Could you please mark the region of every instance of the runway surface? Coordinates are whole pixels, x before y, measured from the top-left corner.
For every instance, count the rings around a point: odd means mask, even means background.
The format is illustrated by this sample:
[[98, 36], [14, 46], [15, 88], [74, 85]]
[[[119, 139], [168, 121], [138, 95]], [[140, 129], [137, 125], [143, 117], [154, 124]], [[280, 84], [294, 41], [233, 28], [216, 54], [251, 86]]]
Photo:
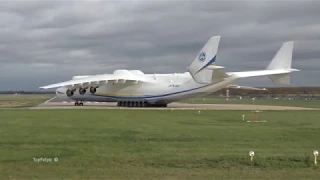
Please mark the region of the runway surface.
[[317, 110], [319, 109], [311, 108], [296, 107], [278, 106], [256, 105], [233, 104], [197, 104], [177, 103], [172, 103], [168, 104], [168, 107], [164, 108], [157, 108], [149, 107], [145, 108], [125, 107], [116, 107], [116, 103], [96, 102], [84, 102], [84, 106], [74, 106], [74, 102], [70, 101], [64, 101], [61, 99], [55, 98], [50, 101], [46, 102], [35, 107], [31, 107], [30, 109], [147, 109], [166, 110], [170, 109], [179, 110], [265, 110], [263, 111], [270, 110]]

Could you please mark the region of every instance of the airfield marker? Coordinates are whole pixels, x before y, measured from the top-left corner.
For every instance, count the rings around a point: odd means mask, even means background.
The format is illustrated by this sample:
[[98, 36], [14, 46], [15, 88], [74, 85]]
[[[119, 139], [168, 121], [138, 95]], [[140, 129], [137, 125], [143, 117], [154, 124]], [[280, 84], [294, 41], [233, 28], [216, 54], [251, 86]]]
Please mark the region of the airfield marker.
[[248, 122], [258, 122], [256, 123], [261, 122], [268, 122], [266, 121], [260, 121], [259, 118], [258, 113], [262, 112], [264, 111], [262, 111], [256, 110], [251, 112], [254, 112], [254, 120], [252, 121], [245, 121]]
[[253, 161], [254, 153], [254, 151], [250, 151], [249, 154], [251, 163]]
[[202, 112], [199, 110], [198, 113], [199, 114]]
[[319, 154], [317, 150], [315, 150], [313, 151], [314, 157], [314, 163], [317, 167], [317, 157]]
[[258, 121], [258, 117], [257, 112], [256, 110], [254, 113], [254, 120], [257, 121]]
[[255, 104], [255, 98], [253, 96], [252, 100], [254, 106]]
[[254, 151], [250, 151], [249, 154], [251, 163], [253, 161], [254, 153]]
[[244, 122], [245, 120], [245, 115], [242, 115], [242, 118]]
[[229, 90], [227, 88], [226, 93], [226, 100], [228, 103], [229, 99]]

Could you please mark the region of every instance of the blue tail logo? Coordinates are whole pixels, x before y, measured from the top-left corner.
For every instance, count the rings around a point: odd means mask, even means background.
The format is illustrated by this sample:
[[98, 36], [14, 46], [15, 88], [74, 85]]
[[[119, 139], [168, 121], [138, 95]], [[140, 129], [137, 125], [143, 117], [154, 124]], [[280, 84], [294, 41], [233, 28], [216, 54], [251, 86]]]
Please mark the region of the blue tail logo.
[[199, 58], [198, 58], [200, 62], [201, 62], [205, 61], [206, 57], [206, 53], [205, 52], [201, 52], [199, 55]]
[[203, 70], [210, 65], [214, 65], [215, 59], [216, 61], [216, 56], [214, 56], [211, 60], [200, 69], [195, 73], [197, 73]]

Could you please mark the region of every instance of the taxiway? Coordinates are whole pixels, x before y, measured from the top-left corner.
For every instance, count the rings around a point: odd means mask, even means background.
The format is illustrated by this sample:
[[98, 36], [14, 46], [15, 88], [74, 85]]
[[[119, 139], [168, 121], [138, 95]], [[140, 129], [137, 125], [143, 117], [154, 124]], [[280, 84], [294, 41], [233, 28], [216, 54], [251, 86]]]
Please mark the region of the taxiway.
[[39, 105], [35, 107], [31, 107], [30, 109], [145, 109], [166, 110], [170, 109], [179, 110], [265, 110], [263, 111], [270, 110], [317, 110], [319, 109], [311, 108], [296, 107], [280, 106], [255, 105], [235, 104], [198, 104], [178, 103], [172, 103], [168, 104], [168, 107], [164, 108], [158, 108], [150, 107], [144, 108], [138, 107], [140, 108], [130, 107], [120, 107], [116, 106], [116, 103], [96, 102], [84, 102], [84, 106], [74, 106], [74, 102], [66, 101], [60, 101], [56, 99], [51, 100], [53, 101], [46, 102]]

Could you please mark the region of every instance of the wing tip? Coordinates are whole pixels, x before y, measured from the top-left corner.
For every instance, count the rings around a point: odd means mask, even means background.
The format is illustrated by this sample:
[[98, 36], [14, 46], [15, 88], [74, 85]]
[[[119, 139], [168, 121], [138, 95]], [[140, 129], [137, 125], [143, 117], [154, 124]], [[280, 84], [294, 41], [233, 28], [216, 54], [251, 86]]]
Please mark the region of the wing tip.
[[50, 87], [48, 86], [41, 86], [43, 87], [40, 87], [38, 88], [43, 90], [46, 89], [50, 89]]
[[291, 67], [290, 71], [302, 71], [298, 69], [292, 69]]

